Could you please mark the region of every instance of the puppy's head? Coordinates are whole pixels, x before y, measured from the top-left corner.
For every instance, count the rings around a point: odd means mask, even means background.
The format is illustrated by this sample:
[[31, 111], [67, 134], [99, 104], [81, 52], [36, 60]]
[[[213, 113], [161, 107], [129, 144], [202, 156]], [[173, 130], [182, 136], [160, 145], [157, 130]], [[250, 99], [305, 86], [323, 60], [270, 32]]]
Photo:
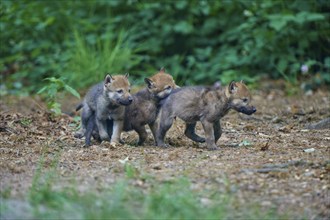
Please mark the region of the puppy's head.
[[130, 93], [130, 84], [128, 80], [128, 74], [122, 75], [118, 75], [112, 76], [108, 74], [105, 78], [104, 81], [104, 91], [107, 98], [108, 98], [117, 104], [122, 105], [128, 105], [132, 103], [133, 99]]
[[178, 87], [170, 74], [166, 73], [164, 68], [161, 68], [160, 71], [151, 77], [149, 78], [145, 78], [145, 82], [147, 85], [148, 90], [156, 97], [160, 99], [163, 99], [167, 97], [172, 91], [172, 90], [177, 88]]
[[249, 91], [247, 87], [242, 81], [240, 82], [236, 82], [232, 81], [229, 85], [226, 91], [226, 95], [229, 100], [231, 100], [230, 103], [230, 107], [237, 111], [245, 114], [250, 115], [256, 112], [256, 108], [254, 106], [250, 105], [251, 100], [251, 96]]

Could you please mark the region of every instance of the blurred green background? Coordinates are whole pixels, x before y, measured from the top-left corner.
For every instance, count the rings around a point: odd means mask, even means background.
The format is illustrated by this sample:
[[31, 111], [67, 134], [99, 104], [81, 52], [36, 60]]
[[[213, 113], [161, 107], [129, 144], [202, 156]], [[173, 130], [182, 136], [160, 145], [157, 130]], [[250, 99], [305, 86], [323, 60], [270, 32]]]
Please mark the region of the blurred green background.
[[283, 78], [292, 85], [302, 81], [308, 81], [310, 86], [330, 83], [330, 28], [329, 24], [330, 0], [264, 0], [260, 1], [240, 0], [224, 1], [220, 0], [208, 1], [182, 0], [173, 1], [119, 0], [77, 1], [48, 0], [38, 1], [14, 1], [2, 0], [0, 10], [0, 28], [1, 52], [0, 56], [1, 90], [13, 95], [17, 92], [35, 93], [46, 84], [45, 78], [59, 79], [76, 89], [83, 89], [104, 78], [105, 73], [130, 73], [132, 84], [141, 85], [144, 77], [152, 75], [162, 66], [175, 77], [178, 85], [209, 84], [219, 80], [225, 83], [230, 81], [243, 79], [249, 83], [253, 83], [265, 78]]

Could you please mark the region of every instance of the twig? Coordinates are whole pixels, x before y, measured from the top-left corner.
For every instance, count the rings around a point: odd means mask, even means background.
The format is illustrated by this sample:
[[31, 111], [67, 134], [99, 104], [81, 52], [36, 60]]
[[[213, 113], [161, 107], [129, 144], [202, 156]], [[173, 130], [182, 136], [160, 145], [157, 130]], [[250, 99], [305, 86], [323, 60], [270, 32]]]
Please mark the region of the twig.
[[288, 169], [272, 168], [261, 168], [259, 169], [242, 169], [241, 172], [249, 173], [253, 172], [253, 173], [257, 172], [255, 173], [262, 173], [277, 172], [288, 172]]

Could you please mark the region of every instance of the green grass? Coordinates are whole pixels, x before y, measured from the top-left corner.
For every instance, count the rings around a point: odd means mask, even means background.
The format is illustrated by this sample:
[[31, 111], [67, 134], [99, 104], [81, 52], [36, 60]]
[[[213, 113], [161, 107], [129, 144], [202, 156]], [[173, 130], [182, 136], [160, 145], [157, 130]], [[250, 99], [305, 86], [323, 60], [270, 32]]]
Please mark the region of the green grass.
[[[136, 53], [141, 49], [137, 48], [132, 49], [133, 45], [130, 45], [130, 41], [127, 32], [123, 31], [116, 33], [111, 32], [107, 33], [106, 38], [94, 38], [95, 44], [91, 46], [86, 39], [86, 37], [75, 30], [74, 37], [75, 47], [73, 51], [69, 51], [72, 55], [71, 59], [62, 75], [69, 80], [69, 83], [75, 87], [85, 87], [98, 82], [102, 81], [107, 73], [114, 74], [124, 74], [140, 62], [142, 58]], [[117, 36], [117, 40], [113, 40], [115, 35]]]
[[[253, 219], [276, 219], [283, 218], [275, 213], [269, 212], [265, 213], [260, 211], [258, 206], [245, 205], [239, 208], [235, 207], [231, 195], [221, 195], [217, 193], [213, 195], [204, 195], [199, 192], [191, 191], [191, 184], [187, 179], [183, 178], [171, 183], [155, 183], [150, 189], [146, 190], [132, 185], [127, 179], [118, 181], [112, 189], [105, 189], [99, 192], [78, 193], [75, 186], [58, 190], [51, 189], [47, 186], [37, 190], [33, 188], [31, 189], [32, 193], [28, 202], [31, 207], [31, 215], [36, 218], [85, 219], [185, 219], [215, 219], [234, 218], [239, 217]], [[6, 202], [2, 202], [1, 207], [2, 214], [7, 212]], [[209, 198], [210, 204], [205, 205], [201, 203], [201, 198]], [[22, 218], [27, 213], [21, 213]]]
[[[54, 158], [45, 169], [44, 157], [41, 158], [38, 168], [34, 176], [33, 182], [24, 207], [30, 211], [23, 211], [12, 209], [12, 204], [8, 196], [1, 198], [1, 218], [14, 216], [14, 218], [27, 216], [39, 219], [47, 218], [54, 219], [126, 219], [226, 219], [231, 218], [258, 219], [283, 219], [283, 217], [272, 211], [263, 212], [257, 204], [243, 204], [238, 201], [233, 193], [221, 193], [214, 190], [196, 189], [188, 178], [184, 177], [179, 177], [172, 181], [161, 182], [154, 177], [142, 173], [126, 163], [123, 170], [125, 176], [116, 180], [115, 184], [97, 191], [93, 191], [81, 193], [77, 190], [78, 183], [73, 180], [70, 186], [57, 189], [53, 186], [58, 186], [60, 182], [60, 178], [57, 174], [57, 168], [58, 154]], [[136, 181], [143, 182], [142, 186], [137, 186]]]

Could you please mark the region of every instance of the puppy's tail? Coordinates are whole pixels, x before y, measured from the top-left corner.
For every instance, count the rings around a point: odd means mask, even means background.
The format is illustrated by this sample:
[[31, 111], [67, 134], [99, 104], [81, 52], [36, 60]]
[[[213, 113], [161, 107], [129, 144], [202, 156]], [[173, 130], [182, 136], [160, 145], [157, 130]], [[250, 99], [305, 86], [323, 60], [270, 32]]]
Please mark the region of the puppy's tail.
[[83, 108], [83, 102], [82, 102], [77, 105], [75, 110], [78, 111], [82, 108]]

